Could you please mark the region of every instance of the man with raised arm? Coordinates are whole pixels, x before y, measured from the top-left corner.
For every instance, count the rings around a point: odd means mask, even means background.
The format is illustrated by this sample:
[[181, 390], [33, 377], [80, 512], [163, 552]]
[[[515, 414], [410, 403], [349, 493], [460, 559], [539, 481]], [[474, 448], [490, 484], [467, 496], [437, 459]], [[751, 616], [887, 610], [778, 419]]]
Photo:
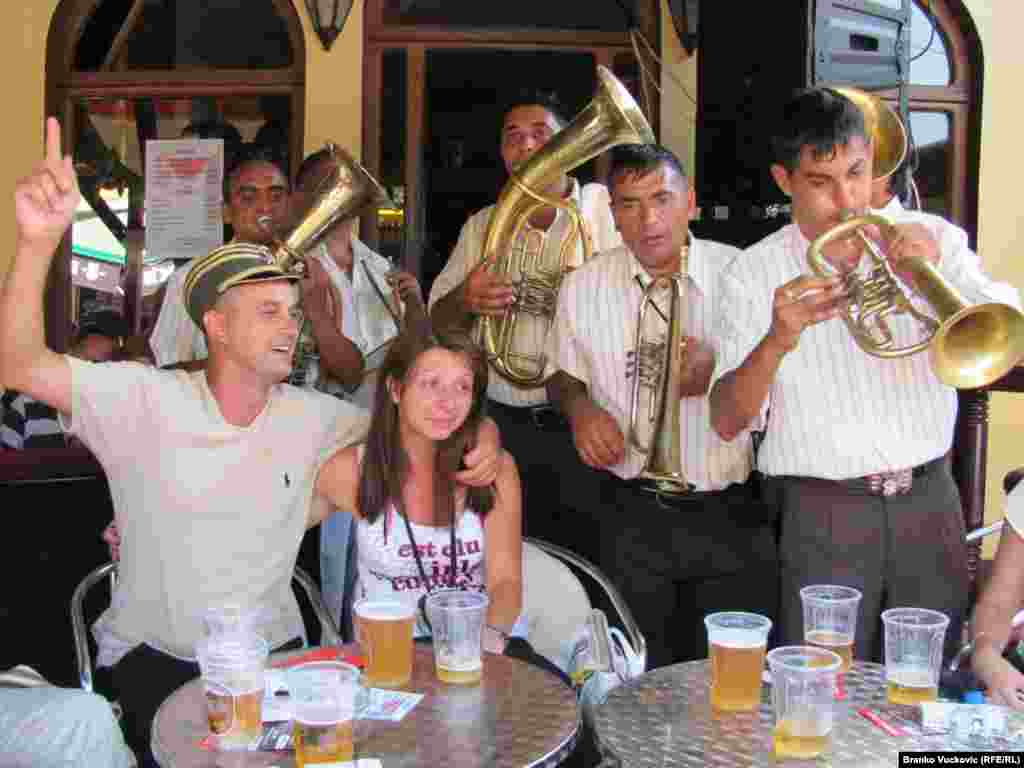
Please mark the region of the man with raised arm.
[[[169, 693], [198, 674], [194, 648], [202, 633], [202, 616], [210, 606], [232, 601], [259, 609], [256, 630], [275, 649], [297, 646], [304, 635], [301, 616], [291, 589], [291, 579], [304, 530], [323, 515], [326, 502], [316, 487], [321, 457], [364, 436], [368, 418], [361, 409], [329, 396], [280, 383], [288, 375], [299, 327], [298, 295], [293, 276], [280, 270], [267, 247], [249, 243], [228, 244], [195, 261], [184, 283], [183, 299], [190, 316], [205, 332], [210, 353], [205, 371], [163, 371], [135, 363], [95, 364], [48, 350], [43, 335], [43, 292], [53, 256], [72, 219], [80, 195], [70, 156], [61, 155], [60, 126], [52, 117], [47, 123], [45, 160], [32, 174], [15, 185], [18, 237], [14, 260], [0, 295], [0, 386], [16, 388], [58, 409], [68, 430], [82, 439], [98, 458], [108, 478], [120, 534], [120, 577], [110, 607], [96, 624], [100, 666], [112, 666], [128, 740], [143, 766], [156, 765], [150, 750], [150, 732], [155, 711]], [[481, 432], [481, 446], [466, 455], [462, 481], [485, 485], [493, 480], [499, 452], [492, 424]]]

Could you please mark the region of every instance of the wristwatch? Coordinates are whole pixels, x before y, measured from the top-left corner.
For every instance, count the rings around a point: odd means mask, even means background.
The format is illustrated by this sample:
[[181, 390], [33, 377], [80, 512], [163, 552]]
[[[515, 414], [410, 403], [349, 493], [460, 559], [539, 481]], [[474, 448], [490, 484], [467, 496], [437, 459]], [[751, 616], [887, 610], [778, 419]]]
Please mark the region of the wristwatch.
[[482, 646], [485, 651], [496, 654], [503, 654], [507, 645], [509, 638], [508, 633], [501, 629], [490, 624], [486, 624], [483, 629], [482, 638]]

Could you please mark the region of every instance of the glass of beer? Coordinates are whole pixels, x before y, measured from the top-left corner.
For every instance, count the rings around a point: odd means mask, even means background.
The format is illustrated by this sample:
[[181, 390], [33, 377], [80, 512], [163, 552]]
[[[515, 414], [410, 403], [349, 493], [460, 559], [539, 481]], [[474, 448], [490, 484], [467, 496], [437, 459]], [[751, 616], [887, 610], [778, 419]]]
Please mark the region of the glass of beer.
[[407, 684], [411, 680], [413, 652], [413, 631], [415, 612], [415, 605], [405, 605], [397, 601], [364, 599], [357, 602], [354, 607], [356, 629], [359, 643], [367, 660], [364, 676], [367, 686], [382, 688], [397, 688]]
[[851, 587], [832, 585], [812, 585], [800, 590], [803, 612], [804, 639], [807, 644], [825, 648], [838, 654], [842, 660], [841, 673], [848, 672], [852, 666], [853, 650], [861, 592]]
[[197, 643], [197, 655], [206, 698], [208, 721], [217, 749], [245, 749], [262, 735], [262, 706], [264, 694], [264, 671], [269, 650], [266, 641], [254, 633], [215, 634]]
[[885, 660], [888, 699], [891, 703], [912, 705], [937, 699], [945, 633], [950, 619], [942, 612], [917, 608], [894, 608], [883, 612]]
[[452, 684], [477, 684], [482, 676], [482, 632], [489, 600], [486, 594], [459, 590], [440, 590], [428, 594], [426, 601], [426, 610], [432, 629], [436, 671], [440, 681]]
[[718, 612], [705, 617], [711, 665], [711, 702], [714, 709], [728, 711], [747, 711], [757, 709], [760, 703], [762, 676], [764, 668], [767, 640], [772, 624], [770, 619], [756, 614], [739, 612]]
[[814, 646], [788, 646], [775, 649], [766, 655], [772, 677], [772, 698], [775, 717], [773, 732], [773, 754], [780, 759], [814, 759], [829, 749], [834, 720], [834, 693], [837, 675], [842, 661], [836, 653]]
[[293, 736], [296, 767], [341, 764], [354, 759], [354, 735], [357, 716], [364, 703], [365, 692], [359, 671], [356, 667], [340, 662], [323, 661], [301, 664], [285, 671], [292, 706]]

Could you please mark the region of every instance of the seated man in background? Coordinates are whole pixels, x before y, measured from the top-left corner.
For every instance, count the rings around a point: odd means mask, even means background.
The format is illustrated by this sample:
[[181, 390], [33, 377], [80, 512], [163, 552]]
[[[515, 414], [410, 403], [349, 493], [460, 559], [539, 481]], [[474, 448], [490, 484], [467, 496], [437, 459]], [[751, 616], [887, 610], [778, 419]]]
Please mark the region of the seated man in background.
[[[62, 447], [66, 445], [65, 435], [58, 422], [56, 411], [48, 405], [15, 390], [7, 390], [0, 399], [0, 445], [15, 450], [38, 448]], [[119, 356], [126, 329], [122, 317], [114, 311], [103, 311], [93, 315], [83, 326], [77, 336], [70, 353], [77, 358], [94, 362], [109, 362]]]
[[1005, 523], [993, 564], [991, 575], [975, 608], [971, 625], [973, 647], [972, 668], [979, 680], [986, 685], [991, 702], [1024, 711], [1024, 675], [1003, 658], [1003, 652], [1011, 638], [1011, 622], [1024, 603], [1024, 482], [1019, 482], [1007, 496]]

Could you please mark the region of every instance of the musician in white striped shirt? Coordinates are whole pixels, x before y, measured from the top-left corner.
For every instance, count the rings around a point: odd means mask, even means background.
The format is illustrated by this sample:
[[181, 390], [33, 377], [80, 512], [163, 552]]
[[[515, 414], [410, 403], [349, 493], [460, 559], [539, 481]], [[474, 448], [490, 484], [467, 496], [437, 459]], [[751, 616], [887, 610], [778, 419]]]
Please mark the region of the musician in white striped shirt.
[[[838, 279], [810, 278], [806, 255], [810, 241], [839, 222], [841, 210], [868, 210], [872, 187], [872, 148], [862, 114], [849, 100], [826, 88], [804, 91], [784, 106], [773, 137], [772, 177], [791, 199], [794, 222], [749, 248], [724, 272], [719, 318], [720, 354], [710, 396], [712, 425], [723, 438], [732, 439], [750, 426], [766, 429], [758, 460], [769, 490], [780, 502], [781, 642], [803, 641], [799, 588], [811, 583], [845, 584], [863, 591], [854, 653], [860, 658], [880, 658], [880, 611], [887, 606], [906, 605], [938, 609], [950, 616], [946, 653], [957, 649], [968, 587], [961, 506], [948, 461], [957, 411], [957, 392], [937, 379], [926, 353], [892, 360], [871, 356], [860, 349], [839, 318], [846, 301]], [[1000, 301], [1019, 306], [1017, 290], [984, 276], [962, 230], [935, 216], [897, 209], [893, 216], [900, 237], [888, 246], [888, 256], [898, 276], [900, 260], [912, 256], [929, 260], [970, 301]], [[825, 256], [840, 274], [859, 267], [861, 247], [849, 240], [827, 248]], [[904, 315], [889, 318], [898, 346], [923, 337], [919, 324]], [[899, 275], [913, 296], [907, 276]], [[767, 424], [761, 422], [770, 403]]]
[[[604, 470], [605, 500], [576, 525], [596, 524], [600, 538], [600, 563], [620, 589], [647, 638], [650, 667], [707, 656], [704, 615], [715, 610], [744, 609], [774, 616], [777, 599], [777, 566], [773, 526], [747, 483], [753, 460], [750, 438], [726, 443], [710, 430], [706, 393], [716, 353], [713, 331], [719, 273], [740, 251], [734, 247], [689, 237], [688, 223], [695, 210], [694, 193], [676, 156], [656, 145], [624, 145], [613, 150], [609, 180], [612, 208], [624, 245], [605, 252], [567, 276], [560, 292], [554, 327], [548, 341], [548, 363], [560, 369], [548, 380], [548, 396], [568, 417], [580, 458], [591, 466]], [[635, 369], [636, 331], [642, 297], [653, 278], [682, 274], [685, 352], [680, 359], [681, 411], [678, 425], [664, 425], [664, 430], [678, 429], [683, 471], [694, 492], [676, 497], [654, 495], [637, 481], [647, 457], [628, 442]], [[654, 290], [655, 311], [648, 310], [644, 324], [644, 342], [665, 344], [671, 293]], [[637, 426], [643, 443], [649, 443], [652, 431], [643, 408]], [[648, 403], [644, 386], [640, 400]]]

